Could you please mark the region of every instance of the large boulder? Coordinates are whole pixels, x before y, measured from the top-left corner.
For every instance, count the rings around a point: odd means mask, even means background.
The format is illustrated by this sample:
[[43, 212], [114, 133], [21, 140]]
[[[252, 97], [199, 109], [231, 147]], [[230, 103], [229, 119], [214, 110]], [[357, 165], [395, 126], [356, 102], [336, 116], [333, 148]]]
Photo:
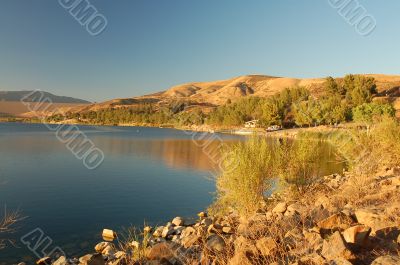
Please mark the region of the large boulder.
[[207, 238], [207, 240], [206, 245], [209, 250], [216, 252], [221, 252], [225, 249], [226, 245], [225, 241], [224, 240], [221, 236], [217, 235], [212, 235]]
[[352, 243], [361, 246], [365, 246], [368, 240], [369, 235], [371, 231], [371, 228], [367, 226], [361, 225], [357, 225], [347, 229], [343, 232], [343, 236], [345, 240], [347, 243]]
[[51, 258], [49, 257], [44, 257], [40, 259], [35, 263], [38, 265], [44, 265], [51, 264]]
[[373, 233], [378, 230], [387, 226], [386, 222], [382, 219], [384, 215], [382, 210], [375, 208], [364, 208], [362, 209], [358, 209], [355, 211], [355, 215], [358, 222], [358, 223], [371, 227]]
[[330, 238], [326, 240], [324, 240], [323, 246], [321, 254], [328, 260], [333, 260], [343, 258], [347, 260], [351, 260], [355, 258], [354, 254], [352, 253], [347, 244], [340, 233], [340, 232], [336, 231]]

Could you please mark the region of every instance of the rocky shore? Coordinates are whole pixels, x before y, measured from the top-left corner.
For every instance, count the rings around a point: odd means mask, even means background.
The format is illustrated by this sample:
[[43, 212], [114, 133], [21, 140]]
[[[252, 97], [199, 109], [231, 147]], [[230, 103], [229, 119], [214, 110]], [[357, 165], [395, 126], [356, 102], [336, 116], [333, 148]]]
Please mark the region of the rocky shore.
[[298, 199], [294, 199], [288, 194], [277, 194], [260, 204], [259, 210], [252, 216], [243, 218], [233, 212], [224, 216], [209, 216], [204, 212], [199, 213], [199, 219], [193, 223], [178, 216], [163, 226], [153, 228], [149, 227], [143, 228], [139, 239], [122, 240], [111, 230], [103, 230], [103, 238], [109, 241], [100, 242], [93, 248], [93, 252], [81, 257], [45, 257], [36, 264], [69, 265], [84, 265], [171, 264], [216, 264], [244, 265], [257, 264], [321, 265], [326, 264], [349, 265], [353, 264], [400, 265], [400, 168], [384, 169], [380, 174], [366, 178], [360, 179], [347, 172], [332, 175], [322, 178], [311, 186], [308, 193]]

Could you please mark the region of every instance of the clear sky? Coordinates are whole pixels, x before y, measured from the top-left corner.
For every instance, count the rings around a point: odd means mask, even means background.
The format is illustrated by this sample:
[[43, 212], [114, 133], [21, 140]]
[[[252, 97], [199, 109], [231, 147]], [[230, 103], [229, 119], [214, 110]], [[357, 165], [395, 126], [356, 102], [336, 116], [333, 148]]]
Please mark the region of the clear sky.
[[0, 90], [21, 90], [40, 89], [61, 95], [72, 96], [94, 101], [99, 101], [113, 98], [135, 96], [162, 90], [174, 85], [186, 82], [219, 80], [247, 74], [259, 74], [296, 77], [340, 76], [346, 73], [375, 73], [400, 74], [400, 0], [358, 0], [377, 21], [376, 29], [368, 36], [362, 36], [325, 0], [217, 0], [190, 1], [186, 0], [93, 0], [89, 1], [107, 18], [108, 25], [100, 35], [92, 36], [56, 0], [0, 0]]

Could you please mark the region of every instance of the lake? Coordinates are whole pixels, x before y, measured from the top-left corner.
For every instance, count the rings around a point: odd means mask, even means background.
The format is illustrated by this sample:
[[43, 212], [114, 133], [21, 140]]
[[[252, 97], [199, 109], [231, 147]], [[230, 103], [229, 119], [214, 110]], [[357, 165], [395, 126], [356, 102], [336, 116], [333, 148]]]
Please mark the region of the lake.
[[[171, 129], [137, 127], [79, 126], [79, 130], [104, 154], [104, 160], [97, 168], [90, 170], [56, 136], [55, 132], [40, 124], [0, 123], [0, 206], [6, 205], [8, 210], [19, 209], [26, 218], [20, 224], [16, 233], [12, 235], [17, 241], [17, 248], [9, 247], [0, 251], [0, 264], [9, 264], [13, 262], [37, 260], [37, 258], [19, 239], [25, 234], [37, 228], [52, 240], [52, 246], [58, 246], [70, 256], [78, 256], [92, 251], [95, 244], [101, 240], [101, 232], [104, 227], [119, 231], [131, 226], [142, 227], [144, 223], [152, 225], [163, 224], [176, 216], [193, 217], [199, 212], [205, 210], [212, 202], [215, 189], [213, 178], [219, 171], [219, 155], [217, 151], [221, 145], [227, 145], [246, 139], [241, 136], [187, 132]], [[342, 165], [335, 162], [331, 148], [326, 148], [320, 164], [326, 174], [341, 170]]]

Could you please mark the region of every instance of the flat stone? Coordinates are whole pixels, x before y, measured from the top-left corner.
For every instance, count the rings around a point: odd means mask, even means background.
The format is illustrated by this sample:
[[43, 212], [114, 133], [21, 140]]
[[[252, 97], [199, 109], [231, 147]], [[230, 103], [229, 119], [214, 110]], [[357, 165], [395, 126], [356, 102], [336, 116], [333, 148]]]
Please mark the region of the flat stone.
[[279, 213], [283, 214], [285, 212], [287, 208], [287, 204], [284, 202], [280, 202], [282, 203], [278, 203], [273, 209], [272, 212], [275, 213]]
[[51, 264], [51, 258], [49, 257], [44, 257], [40, 259], [35, 263], [39, 265], [44, 265]]

